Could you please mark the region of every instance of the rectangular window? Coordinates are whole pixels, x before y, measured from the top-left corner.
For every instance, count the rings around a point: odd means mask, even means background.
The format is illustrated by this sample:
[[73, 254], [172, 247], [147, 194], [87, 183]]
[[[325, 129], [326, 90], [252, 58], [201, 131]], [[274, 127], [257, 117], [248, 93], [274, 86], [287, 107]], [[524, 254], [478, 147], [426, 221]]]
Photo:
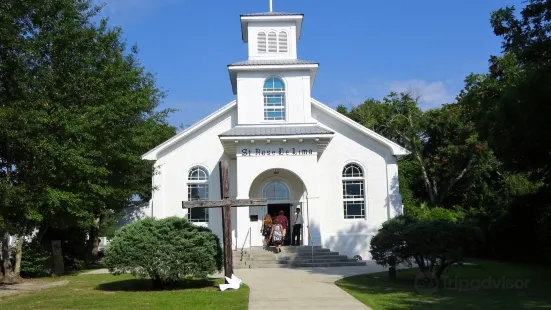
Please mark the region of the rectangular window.
[[285, 109], [284, 94], [264, 94], [264, 120], [285, 120]]
[[344, 219], [356, 219], [365, 217], [365, 204], [364, 181], [362, 180], [349, 180], [343, 181]]
[[[188, 201], [197, 200], [208, 200], [208, 184], [188, 184]], [[209, 215], [208, 208], [189, 208], [187, 216], [189, 221], [194, 222], [209, 222]]]
[[365, 217], [365, 206], [363, 201], [344, 201], [344, 218], [347, 219], [360, 219]]

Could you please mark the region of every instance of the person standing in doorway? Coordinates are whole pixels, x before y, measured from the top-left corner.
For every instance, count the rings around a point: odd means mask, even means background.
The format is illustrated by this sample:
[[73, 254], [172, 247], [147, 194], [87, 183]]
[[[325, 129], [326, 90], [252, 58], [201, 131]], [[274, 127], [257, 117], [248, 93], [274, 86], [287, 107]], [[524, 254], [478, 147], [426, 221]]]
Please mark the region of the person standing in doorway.
[[[276, 218], [279, 222], [283, 230], [283, 238], [285, 238], [288, 226], [288, 220], [286, 216], [284, 215], [284, 211], [280, 209], [279, 214]], [[283, 244], [283, 239], [282, 242]]]
[[301, 237], [302, 227], [304, 223], [303, 217], [301, 213], [301, 210], [299, 206], [297, 206], [295, 216], [295, 221], [293, 227], [292, 235], [292, 239], [291, 243], [295, 246], [299, 246], [301, 242]]

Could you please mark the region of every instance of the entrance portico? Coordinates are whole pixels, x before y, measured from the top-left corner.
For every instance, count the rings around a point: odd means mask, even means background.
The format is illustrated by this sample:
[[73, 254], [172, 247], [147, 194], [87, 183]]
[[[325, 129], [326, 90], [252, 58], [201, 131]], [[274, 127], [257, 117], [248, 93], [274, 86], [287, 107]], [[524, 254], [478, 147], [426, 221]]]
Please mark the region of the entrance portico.
[[[226, 155], [231, 159], [235, 158], [236, 166], [236, 199], [249, 199], [253, 197], [262, 197], [267, 194], [262, 190], [277, 183], [269, 183], [275, 181], [279, 181], [283, 191], [288, 188], [289, 195], [288, 199], [276, 199], [279, 197], [266, 197], [269, 203], [289, 203], [290, 216], [294, 214], [294, 207], [301, 206], [306, 224], [303, 230], [302, 242], [306, 245], [309, 239], [308, 226], [313, 222], [319, 226], [323, 212], [316, 208], [317, 201], [309, 198], [317, 196], [319, 178], [318, 160], [332, 139], [334, 133], [321, 127], [307, 124], [293, 125], [265, 126], [260, 125], [248, 126], [238, 126], [229, 131], [219, 135]], [[268, 211], [267, 207], [243, 207], [236, 209], [236, 250], [251, 245], [262, 245], [262, 238], [260, 231], [261, 222]], [[289, 223], [293, 223], [294, 219], [289, 218]], [[291, 236], [290, 228], [287, 234]]]
[[[289, 246], [292, 234], [292, 225], [294, 222], [294, 211], [296, 207], [300, 207], [303, 213], [303, 217], [306, 221], [308, 215], [307, 196], [308, 192], [301, 178], [291, 171], [279, 168], [273, 168], [263, 172], [256, 177], [251, 185], [249, 193], [249, 197], [261, 197], [268, 200], [268, 206], [249, 207], [251, 246], [262, 246], [264, 238], [261, 233], [262, 221], [268, 212], [273, 218], [279, 210], [283, 210], [289, 221], [289, 227], [287, 227], [287, 235], [284, 244]], [[304, 226], [302, 234], [303, 245], [307, 245], [307, 230]]]

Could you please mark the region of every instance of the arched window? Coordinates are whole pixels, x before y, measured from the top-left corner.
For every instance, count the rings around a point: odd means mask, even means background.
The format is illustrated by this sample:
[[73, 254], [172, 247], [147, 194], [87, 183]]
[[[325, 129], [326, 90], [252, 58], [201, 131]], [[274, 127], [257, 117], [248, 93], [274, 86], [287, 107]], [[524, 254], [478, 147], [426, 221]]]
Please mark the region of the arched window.
[[288, 51], [287, 38], [287, 33], [283, 31], [282, 30], [279, 34], [279, 52], [286, 52]]
[[266, 33], [264, 32], [259, 32], [257, 36], [258, 46], [258, 52], [266, 52], [266, 44], [267, 46], [266, 37]]
[[[202, 167], [197, 166], [192, 168], [191, 168], [188, 174], [188, 201], [197, 200], [208, 200], [208, 181], [209, 175], [207, 171]], [[208, 208], [189, 208], [187, 216], [188, 220], [192, 222], [208, 222], [209, 220]]]
[[277, 36], [275, 32], [272, 31], [268, 33], [268, 52], [277, 52]]
[[269, 201], [285, 201], [290, 200], [290, 192], [288, 186], [284, 182], [277, 180], [271, 181], [265, 185], [263, 189], [262, 196]]
[[264, 120], [286, 120], [285, 101], [285, 86], [283, 82], [280, 78], [276, 77], [271, 77], [265, 80], [263, 89], [264, 101]]
[[345, 166], [342, 172], [344, 217], [344, 219], [350, 219], [365, 218], [365, 193], [364, 174], [362, 168], [356, 164], [352, 163]]

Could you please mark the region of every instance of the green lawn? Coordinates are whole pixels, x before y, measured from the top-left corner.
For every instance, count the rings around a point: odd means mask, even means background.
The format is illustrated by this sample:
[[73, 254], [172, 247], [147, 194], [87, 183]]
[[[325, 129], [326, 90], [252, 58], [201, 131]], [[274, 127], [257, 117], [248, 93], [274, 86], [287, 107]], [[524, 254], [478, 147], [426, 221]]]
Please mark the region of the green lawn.
[[440, 289], [436, 292], [416, 288], [414, 281], [419, 269], [398, 270], [396, 280], [389, 280], [387, 272], [350, 277], [338, 281], [337, 285], [368, 306], [375, 310], [396, 309], [443, 309], [447, 310], [462, 309], [551, 309], [551, 268], [547, 267], [485, 261], [473, 261], [476, 265], [455, 266], [445, 273]]
[[201, 309], [211, 309], [216, 310], [225, 309], [244, 310], [248, 309], [248, 298], [249, 290], [244, 284], [239, 290], [220, 292], [217, 285], [222, 280], [216, 280], [200, 283], [195, 282], [185, 287], [175, 287], [171, 289], [160, 291], [153, 290], [149, 281], [137, 279], [130, 276], [94, 275], [58, 277], [54, 280], [68, 280], [69, 284], [65, 286], [43, 290], [22, 295], [0, 299], [0, 309], [4, 310], [19, 309], [114, 309], [184, 309], [188, 310]]

